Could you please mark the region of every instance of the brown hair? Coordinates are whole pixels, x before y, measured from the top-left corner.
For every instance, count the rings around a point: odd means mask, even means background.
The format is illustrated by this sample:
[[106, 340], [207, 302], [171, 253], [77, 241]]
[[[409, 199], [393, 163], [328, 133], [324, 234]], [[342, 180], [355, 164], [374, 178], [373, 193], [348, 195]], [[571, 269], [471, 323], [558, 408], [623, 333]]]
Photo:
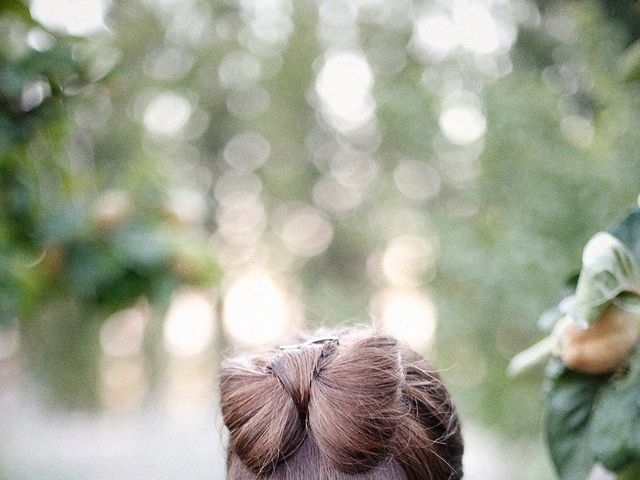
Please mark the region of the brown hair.
[[445, 387], [433, 367], [418, 354], [389, 336], [352, 331], [337, 338], [326, 338], [262, 354], [225, 361], [221, 368], [220, 383], [222, 412], [229, 434], [227, 480], [345, 480], [349, 479], [390, 480], [455, 480], [461, 478], [463, 445], [457, 413]]

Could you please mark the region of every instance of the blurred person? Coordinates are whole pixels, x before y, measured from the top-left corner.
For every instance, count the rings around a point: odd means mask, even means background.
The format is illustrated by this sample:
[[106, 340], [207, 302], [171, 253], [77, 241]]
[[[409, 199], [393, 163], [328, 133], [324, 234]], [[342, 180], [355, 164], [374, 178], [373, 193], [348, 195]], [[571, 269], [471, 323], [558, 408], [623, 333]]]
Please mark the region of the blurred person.
[[220, 382], [221, 404], [224, 422], [230, 433], [227, 462], [227, 480], [345, 480], [349, 479], [390, 480], [456, 480], [462, 477], [463, 444], [457, 412], [446, 388], [430, 363], [408, 347], [392, 337], [367, 331], [348, 330], [338, 335], [314, 337], [304, 343], [282, 346], [276, 350], [225, 360], [221, 367]]

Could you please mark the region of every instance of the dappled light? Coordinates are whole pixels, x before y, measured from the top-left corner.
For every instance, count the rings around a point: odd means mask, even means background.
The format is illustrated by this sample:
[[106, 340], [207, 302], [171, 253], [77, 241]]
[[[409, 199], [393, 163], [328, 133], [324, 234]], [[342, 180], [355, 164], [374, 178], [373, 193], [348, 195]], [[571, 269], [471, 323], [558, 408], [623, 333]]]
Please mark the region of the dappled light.
[[214, 334], [214, 303], [203, 293], [195, 291], [184, 290], [176, 293], [169, 307], [163, 328], [165, 346], [170, 353], [178, 357], [196, 355], [205, 351], [211, 342]]
[[433, 346], [434, 337], [437, 324], [437, 313], [432, 300], [427, 294], [420, 291], [409, 289], [387, 289], [377, 294], [372, 300], [372, 311], [374, 318], [379, 317], [381, 329], [405, 342], [417, 351], [429, 351]]
[[[556, 300], [569, 273], [579, 271], [581, 249], [596, 232], [608, 229], [636, 203], [639, 191], [640, 67], [640, 17], [632, 2], [541, 0], [10, 0], [0, 3], [0, 471], [2, 480], [180, 478], [185, 480], [222, 479], [225, 466], [216, 377], [223, 357], [296, 343], [301, 332], [360, 325], [391, 334], [432, 360], [459, 407], [466, 442], [465, 479], [534, 480], [552, 478], [555, 460], [540, 439], [546, 400], [537, 375], [528, 373], [514, 382], [505, 375], [510, 358], [539, 340], [537, 320]], [[540, 327], [551, 332], [558, 317], [554, 310], [541, 318]], [[599, 465], [592, 479], [610, 478]]]
[[266, 273], [257, 271], [242, 274], [232, 282], [225, 293], [224, 310], [224, 319], [225, 329], [229, 336], [237, 343], [248, 345], [267, 346], [285, 338], [287, 331], [291, 331], [294, 321], [292, 307], [289, 303], [285, 293], [279, 285]]

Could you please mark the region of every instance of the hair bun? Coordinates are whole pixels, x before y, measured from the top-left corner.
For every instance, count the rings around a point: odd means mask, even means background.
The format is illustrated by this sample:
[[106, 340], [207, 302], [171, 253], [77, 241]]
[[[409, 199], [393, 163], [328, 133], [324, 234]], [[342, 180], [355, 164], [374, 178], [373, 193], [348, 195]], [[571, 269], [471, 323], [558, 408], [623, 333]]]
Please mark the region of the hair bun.
[[271, 471], [277, 463], [295, 451], [304, 439], [305, 428], [293, 399], [282, 387], [278, 378], [266, 371], [266, 365], [255, 364], [243, 364], [239, 362], [227, 362], [222, 366], [220, 378], [221, 405], [224, 422], [230, 433], [230, 448], [250, 470], [257, 474], [262, 474]]
[[315, 375], [318, 362], [323, 353], [326, 349], [326, 346], [314, 345], [304, 346], [304, 347], [286, 350], [277, 355], [268, 365], [267, 370], [277, 377], [285, 391], [292, 399], [301, 417], [305, 417], [309, 405], [311, 385]]
[[285, 350], [223, 363], [220, 376], [221, 404], [224, 421], [230, 432], [229, 447], [229, 479], [256, 480], [260, 478], [295, 479], [397, 478], [401, 469], [408, 480], [459, 480], [462, 476], [462, 459], [463, 447], [457, 413], [445, 387], [430, 363], [392, 337], [355, 332], [340, 337], [340, 343], [309, 343]]
[[308, 416], [310, 432], [322, 452], [338, 470], [348, 473], [356, 473], [375, 467], [386, 455], [400, 418], [397, 407], [400, 400], [400, 384], [402, 376], [400, 370], [397, 343], [394, 339], [382, 336], [374, 336], [359, 340], [345, 347], [339, 347], [334, 355], [320, 360], [317, 370], [317, 377], [312, 384]]

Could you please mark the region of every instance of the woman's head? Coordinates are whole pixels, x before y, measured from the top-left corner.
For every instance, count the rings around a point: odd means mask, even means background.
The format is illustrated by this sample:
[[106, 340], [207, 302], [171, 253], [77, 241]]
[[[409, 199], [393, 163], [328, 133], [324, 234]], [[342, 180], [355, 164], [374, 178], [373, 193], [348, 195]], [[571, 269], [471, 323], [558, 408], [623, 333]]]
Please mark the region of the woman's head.
[[454, 480], [462, 477], [461, 463], [463, 448], [457, 414], [446, 389], [431, 365], [419, 355], [392, 337], [353, 331], [334, 338], [325, 338], [250, 357], [227, 360], [222, 366], [220, 381], [222, 413], [230, 434], [228, 454], [228, 480], [336, 480], [359, 479], [382, 480]]

